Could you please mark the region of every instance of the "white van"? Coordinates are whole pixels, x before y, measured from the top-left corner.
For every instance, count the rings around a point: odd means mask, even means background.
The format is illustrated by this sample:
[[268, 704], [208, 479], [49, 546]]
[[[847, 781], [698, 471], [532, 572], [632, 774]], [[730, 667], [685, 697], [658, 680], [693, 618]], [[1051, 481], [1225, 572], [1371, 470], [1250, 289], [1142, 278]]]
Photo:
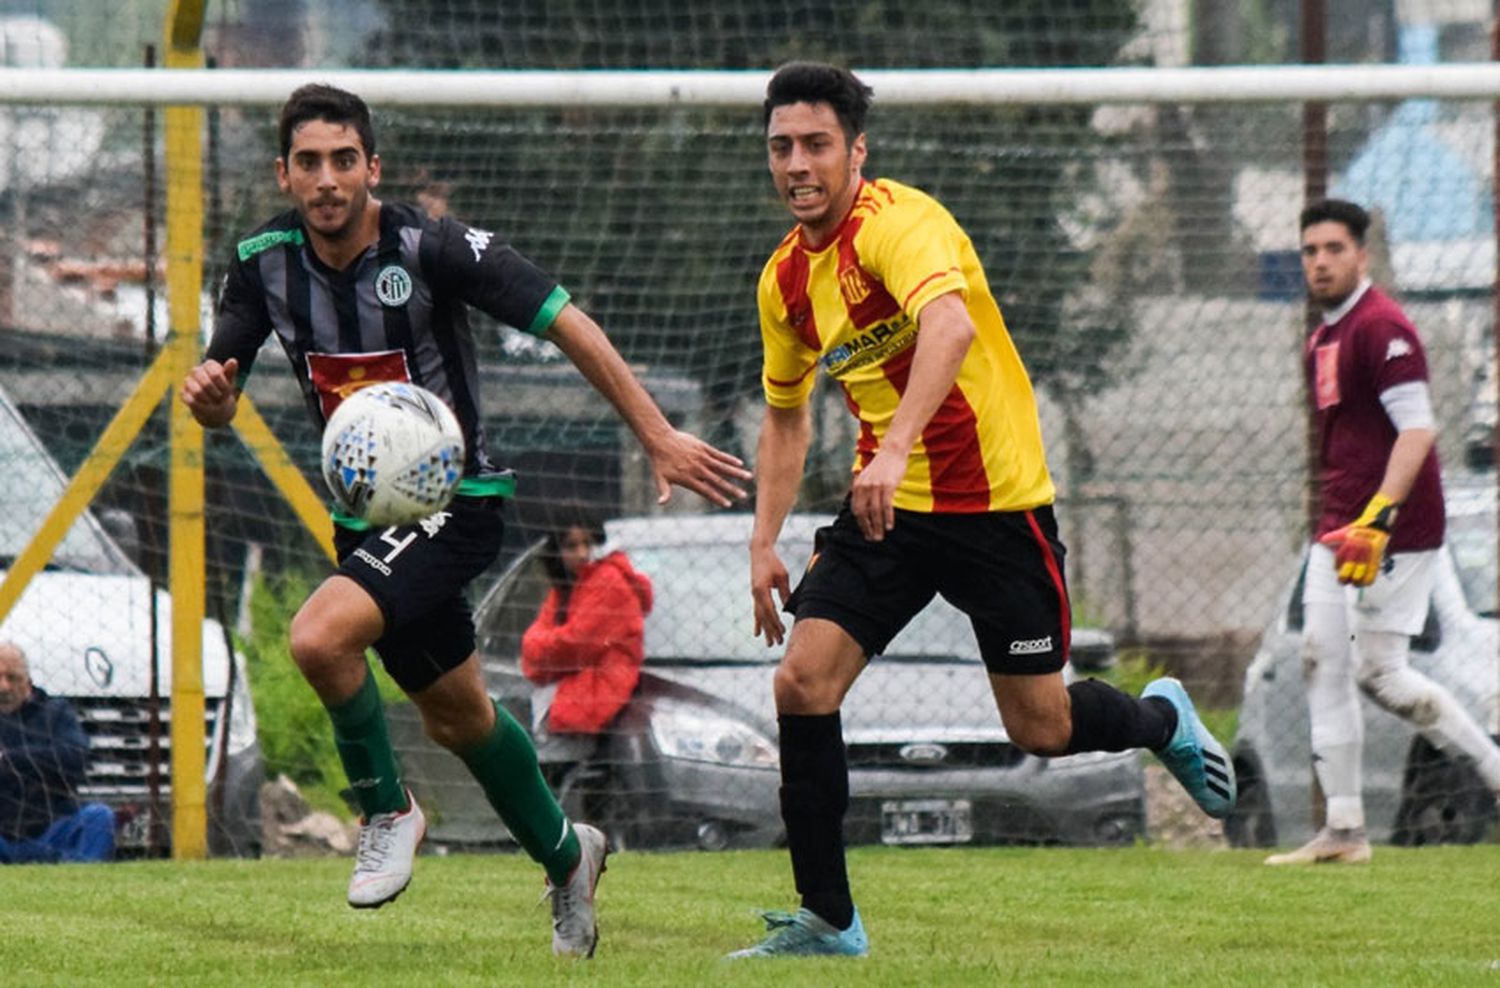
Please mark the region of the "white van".
[[[80, 800], [111, 804], [118, 819], [117, 850], [123, 855], [164, 854], [170, 847], [171, 598], [157, 589], [95, 515], [86, 511], [73, 525], [44, 570], [36, 574], [0, 627], [0, 638], [16, 642], [27, 655], [34, 684], [72, 702], [92, 747]], [[244, 665], [218, 621], [204, 621], [203, 648], [210, 850], [222, 854], [256, 854], [260, 844], [258, 790], [264, 774]], [[0, 571], [8, 567], [27, 544], [62, 493], [67, 479], [10, 399], [0, 391]]]

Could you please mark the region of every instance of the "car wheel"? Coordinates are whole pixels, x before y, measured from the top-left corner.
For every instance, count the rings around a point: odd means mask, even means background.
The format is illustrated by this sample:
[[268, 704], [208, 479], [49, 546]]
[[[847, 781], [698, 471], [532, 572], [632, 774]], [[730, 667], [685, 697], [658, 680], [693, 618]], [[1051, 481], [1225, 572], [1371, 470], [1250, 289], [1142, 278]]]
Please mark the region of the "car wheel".
[[1253, 751], [1240, 751], [1233, 758], [1238, 790], [1236, 804], [1224, 824], [1225, 836], [1232, 847], [1272, 847], [1276, 845], [1276, 828], [1264, 775], [1259, 759]]
[[1403, 780], [1402, 797], [1391, 840], [1395, 845], [1414, 846], [1449, 843], [1470, 844], [1484, 840], [1496, 821], [1496, 806], [1494, 798], [1469, 762], [1450, 758], [1423, 737], [1413, 739]]

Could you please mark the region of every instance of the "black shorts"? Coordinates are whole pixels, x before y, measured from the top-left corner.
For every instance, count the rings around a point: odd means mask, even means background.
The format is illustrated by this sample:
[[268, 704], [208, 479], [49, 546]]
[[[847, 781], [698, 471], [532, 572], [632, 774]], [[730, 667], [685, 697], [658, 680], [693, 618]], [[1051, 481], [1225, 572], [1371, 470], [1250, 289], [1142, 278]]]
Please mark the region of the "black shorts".
[[503, 498], [456, 496], [435, 525], [432, 518], [412, 525], [357, 531], [335, 526], [335, 545], [340, 565], [337, 572], [356, 581], [375, 600], [385, 619], [385, 633], [373, 645], [389, 675], [408, 693], [420, 691], [466, 660], [475, 648], [475, 628], [466, 596], [466, 586], [495, 560], [501, 547]]
[[1055, 517], [1050, 506], [1017, 512], [938, 514], [897, 510], [895, 526], [880, 543], [865, 540], [846, 502], [833, 524], [817, 531], [812, 561], [784, 608], [798, 619], [816, 617], [833, 621], [854, 638], [869, 656], [880, 655], [899, 631], [938, 593], [969, 616], [984, 664], [991, 673], [1032, 675], [1057, 672], [1067, 661], [1071, 619], [1063, 568], [1065, 550], [1058, 537]]

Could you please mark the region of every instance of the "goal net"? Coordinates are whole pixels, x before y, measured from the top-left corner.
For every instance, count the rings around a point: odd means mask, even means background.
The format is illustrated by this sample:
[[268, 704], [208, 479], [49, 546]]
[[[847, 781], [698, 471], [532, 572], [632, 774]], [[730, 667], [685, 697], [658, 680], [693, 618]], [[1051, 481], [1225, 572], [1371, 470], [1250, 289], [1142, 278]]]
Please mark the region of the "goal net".
[[[769, 182], [755, 80], [789, 57], [829, 58], [867, 70], [876, 83], [866, 170], [933, 192], [968, 231], [1037, 388], [1075, 607], [1077, 670], [1135, 690], [1163, 671], [1182, 678], [1238, 760], [1246, 799], [1227, 830], [1205, 825], [1135, 753], [1039, 762], [1005, 741], [964, 620], [934, 610], [867, 671], [844, 710], [853, 784], [849, 839], [860, 842], [1297, 843], [1314, 823], [1297, 586], [1307, 534], [1309, 475], [1301, 360], [1306, 328], [1296, 221], [1311, 180], [1374, 209], [1371, 276], [1402, 303], [1425, 340], [1450, 498], [1450, 558], [1412, 664], [1447, 687], [1489, 734], [1496, 726], [1493, 310], [1495, 266], [1493, 90], [1436, 99], [1431, 78], [1370, 67], [1378, 100], [1304, 86], [1293, 99], [1132, 86], [1125, 101], [1080, 69], [1021, 99], [991, 72], [931, 97], [931, 70], [1100, 67], [1182, 71], [1189, 63], [1294, 61], [1296, 23], [1286, 4], [1206, 5], [1192, 28], [1182, 3], [1099, 0], [1048, 2], [611, 4], [287, 0], [211, 5], [204, 46], [222, 73], [277, 67], [314, 81], [342, 69], [437, 70], [616, 70], [717, 72], [735, 96], [623, 100], [607, 86], [518, 106], [499, 81], [494, 102], [441, 103], [421, 88], [372, 99], [384, 172], [380, 193], [493, 231], [551, 272], [605, 328], [674, 423], [752, 460], [762, 404], [754, 283], [791, 221]], [[488, 686], [537, 736], [548, 774], [573, 812], [602, 819], [625, 844], [713, 847], [773, 843], [780, 831], [771, 671], [780, 653], [752, 640], [745, 522], [681, 493], [660, 509], [641, 449], [555, 348], [479, 317], [482, 394], [494, 454], [521, 476], [500, 560], [473, 588]], [[21, 100], [0, 90], [0, 443], [10, 467], [0, 478], [0, 556], [11, 565], [166, 339], [161, 98]], [[0, 628], [26, 651], [37, 686], [73, 702], [91, 746], [78, 796], [117, 808], [123, 850], [163, 850], [168, 799], [167, 430], [164, 405], [131, 442], [97, 498]], [[227, 431], [209, 435], [205, 650], [212, 845], [217, 852], [285, 851], [304, 804], [255, 806], [261, 781], [285, 774], [315, 809], [349, 818], [326, 719], [286, 653], [289, 617], [330, 564], [240, 440]], [[537, 546], [565, 502], [582, 502], [655, 586], [638, 698], [601, 738], [556, 735], [543, 724], [549, 694], [520, 675], [520, 644], [549, 587]], [[1375, 839], [1420, 843], [1484, 837], [1495, 807], [1474, 769], [1363, 699], [1368, 824]], [[276, 96], [209, 105], [203, 157], [205, 312], [237, 240], [283, 208], [274, 175]], [[0, 4], [6, 65], [33, 70], [138, 67], [160, 33], [161, 3], [122, 3], [107, 32], [89, 2]], [[1346, 28], [1330, 17], [1330, 58], [1415, 65], [1486, 60], [1483, 13], [1431, 0]], [[384, 681], [405, 773], [434, 818], [434, 840], [459, 847], [503, 843], [506, 836], [458, 761], [423, 739], [413, 709]], [[855, 425], [835, 392], [820, 385], [814, 404], [816, 436], [784, 554], [794, 573], [848, 485]], [[317, 494], [316, 434], [280, 352], [264, 351], [247, 393]], [[1326, 154], [1308, 173], [1305, 98], [1327, 102]], [[1239, 78], [1283, 79], [1291, 70], [1269, 66]]]

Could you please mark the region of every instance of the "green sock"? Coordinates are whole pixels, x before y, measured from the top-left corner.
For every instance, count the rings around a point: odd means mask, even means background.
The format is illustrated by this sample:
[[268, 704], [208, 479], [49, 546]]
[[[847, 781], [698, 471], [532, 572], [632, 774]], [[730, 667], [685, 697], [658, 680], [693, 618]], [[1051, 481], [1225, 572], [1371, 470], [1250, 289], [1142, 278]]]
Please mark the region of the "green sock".
[[542, 776], [534, 747], [525, 731], [506, 710], [496, 705], [496, 725], [488, 737], [476, 745], [457, 753], [481, 786], [490, 802], [521, 847], [544, 868], [554, 885], [564, 882], [580, 858], [580, 847], [572, 827]]
[[380, 813], [398, 812], [406, 808], [408, 803], [389, 736], [383, 706], [373, 674], [366, 667], [366, 676], [361, 686], [351, 698], [341, 704], [327, 708], [334, 730], [335, 745], [347, 777], [366, 819]]

